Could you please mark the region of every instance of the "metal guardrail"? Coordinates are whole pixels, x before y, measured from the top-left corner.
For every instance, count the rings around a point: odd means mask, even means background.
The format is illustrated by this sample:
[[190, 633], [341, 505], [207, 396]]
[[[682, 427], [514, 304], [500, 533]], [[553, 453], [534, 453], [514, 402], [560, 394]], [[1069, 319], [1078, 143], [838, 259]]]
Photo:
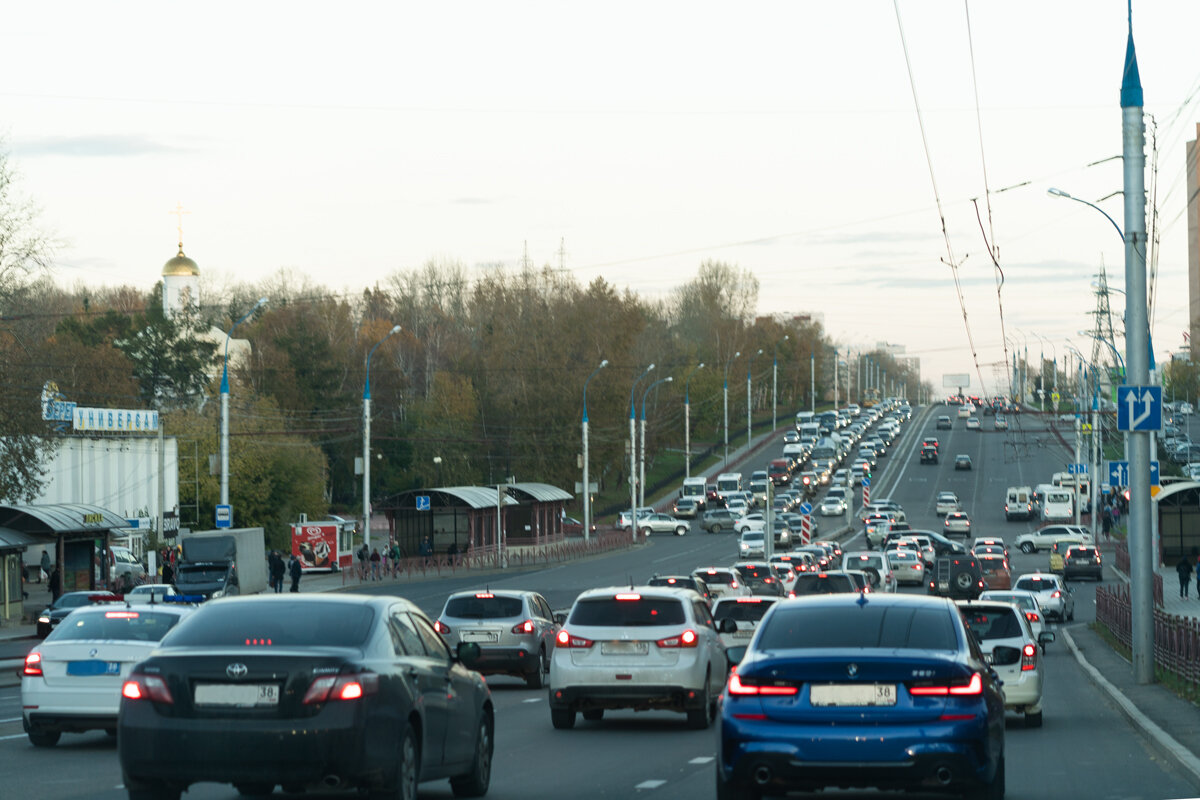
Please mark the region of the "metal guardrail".
[[[1153, 624], [1155, 664], [1187, 683], [1194, 689], [1200, 689], [1200, 619], [1169, 614], [1157, 606], [1154, 610]], [[1129, 590], [1126, 584], [1114, 587], [1097, 586], [1096, 591], [1096, 621], [1103, 625], [1125, 646], [1132, 647], [1131, 636], [1132, 611]]]
[[[1129, 550], [1125, 541], [1117, 541], [1114, 545], [1114, 560], [1116, 568], [1126, 575], [1131, 575]], [[1161, 608], [1164, 604], [1164, 586], [1162, 576], [1155, 572], [1153, 579], [1153, 596], [1155, 608]]]

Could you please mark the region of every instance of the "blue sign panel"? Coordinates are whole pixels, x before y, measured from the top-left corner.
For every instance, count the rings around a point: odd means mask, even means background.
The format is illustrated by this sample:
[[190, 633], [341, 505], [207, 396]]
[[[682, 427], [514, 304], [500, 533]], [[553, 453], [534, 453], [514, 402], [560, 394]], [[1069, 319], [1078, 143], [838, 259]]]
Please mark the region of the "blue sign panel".
[[232, 528], [232, 505], [223, 505], [217, 504], [215, 510], [215, 528]]
[[416, 511], [428, 511], [431, 509], [430, 496], [416, 496]]
[[1088, 465], [1084, 463], [1074, 463], [1068, 465], [1068, 474], [1077, 475], [1088, 473]]
[[808, 515], [812, 512], [812, 507], [811, 503], [807, 502], [803, 502], [799, 507], [800, 515]]
[[1162, 427], [1162, 388], [1155, 386], [1135, 386], [1117, 386], [1117, 423], [1119, 431], [1159, 431]]
[[863, 478], [862, 483], [863, 486], [868, 487], [871, 485], [871, 481], [869, 476]]
[[[1117, 487], [1125, 487], [1130, 484], [1129, 461], [1111, 461], [1106, 463], [1107, 469], [1108, 483]], [[1150, 461], [1151, 486], [1160, 485], [1160, 478], [1159, 461]]]

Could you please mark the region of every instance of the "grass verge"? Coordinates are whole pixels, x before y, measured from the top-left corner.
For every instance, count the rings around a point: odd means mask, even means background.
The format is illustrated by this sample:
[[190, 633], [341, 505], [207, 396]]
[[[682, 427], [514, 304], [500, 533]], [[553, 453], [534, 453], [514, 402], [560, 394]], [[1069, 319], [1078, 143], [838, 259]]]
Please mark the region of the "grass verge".
[[[1200, 707], [1200, 689], [1182, 679], [1174, 673], [1156, 664], [1155, 669], [1155, 680], [1176, 695], [1194, 705]], [[1094, 631], [1119, 654], [1130, 663], [1133, 657], [1130, 648], [1125, 645], [1104, 625], [1098, 622], [1091, 622], [1088, 627]]]

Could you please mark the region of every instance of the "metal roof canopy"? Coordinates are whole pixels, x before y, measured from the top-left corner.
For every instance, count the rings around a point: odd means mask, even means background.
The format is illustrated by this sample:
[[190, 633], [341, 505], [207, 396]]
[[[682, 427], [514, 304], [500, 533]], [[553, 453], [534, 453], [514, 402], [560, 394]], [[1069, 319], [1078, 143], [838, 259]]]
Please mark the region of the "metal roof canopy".
[[0, 528], [11, 530], [36, 539], [35, 543], [44, 543], [58, 536], [73, 539], [89, 538], [104, 534], [111, 530], [129, 527], [129, 521], [101, 507], [87, 504], [46, 504], [22, 506], [0, 505]]
[[507, 493], [520, 492], [539, 502], [549, 502], [574, 499], [573, 495], [560, 488], [549, 484], [533, 482], [521, 482], [506, 485], [505, 488]]
[[6, 528], [0, 528], [0, 551], [19, 549], [23, 549], [30, 545], [43, 543], [40, 540], [19, 531]]
[[[409, 490], [395, 494], [378, 504], [380, 508], [399, 508], [399, 502], [403, 499], [409, 499], [409, 507], [415, 507], [415, 497], [435, 494], [442, 494], [455, 498], [471, 508], [477, 509], [494, 508], [497, 504], [497, 490], [493, 487], [464, 486]], [[502, 497], [504, 506], [519, 505], [518, 501], [505, 494]], [[390, 502], [397, 504], [392, 506], [385, 505]]]

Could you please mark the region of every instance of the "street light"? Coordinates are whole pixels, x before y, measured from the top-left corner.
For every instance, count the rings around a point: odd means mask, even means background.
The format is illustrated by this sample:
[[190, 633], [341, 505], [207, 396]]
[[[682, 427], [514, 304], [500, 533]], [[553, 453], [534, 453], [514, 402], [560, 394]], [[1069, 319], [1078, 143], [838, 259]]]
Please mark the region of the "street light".
[[636, 542], [637, 528], [637, 477], [636, 462], [637, 450], [635, 405], [635, 390], [638, 382], [655, 368], [655, 364], [652, 363], [636, 378], [631, 387], [630, 404], [629, 430], [630, 472], [629, 478], [630, 484], [630, 515], [631, 541]]
[[268, 302], [268, 298], [262, 297], [257, 302], [247, 313], [235, 322], [226, 335], [222, 381], [220, 386], [221, 404], [221, 461], [220, 504], [227, 507], [229, 503], [228, 469], [229, 465], [229, 398], [230, 390], [228, 378], [228, 352], [231, 335], [233, 331], [259, 308]]
[[590, 526], [591, 516], [589, 470], [589, 425], [587, 409], [587, 388], [590, 381], [599, 371], [608, 365], [608, 360], [604, 359], [585, 381], [583, 389], [582, 440], [582, 470], [584, 503], [583, 504], [583, 525], [585, 542], [590, 539]]
[[685, 478], [690, 478], [690, 380], [695, 371], [699, 370], [706, 365], [702, 362], [690, 372], [685, 382], [685, 474]]
[[724, 464], [728, 464], [729, 432], [728, 393], [728, 373], [733, 360], [741, 355], [740, 351], [736, 351], [734, 355], [729, 358], [725, 367], [723, 392], [724, 402]]
[[777, 388], [778, 366], [778, 349], [780, 344], [789, 340], [791, 335], [785, 335], [781, 341], [776, 343], [774, 348], [773, 365], [773, 380], [772, 403], [772, 430], [777, 429]]
[[644, 506], [645, 502], [644, 498], [645, 480], [645, 439], [646, 417], [645, 407], [647, 394], [659, 384], [673, 382], [673, 377], [669, 376], [651, 383], [643, 392], [640, 431], [640, 466], [639, 489], [639, 507]]
[[751, 423], [752, 401], [751, 391], [752, 385], [752, 366], [755, 356], [763, 354], [763, 349], [758, 349], [757, 352], [751, 355], [748, 361], [747, 368], [747, 381], [746, 385], [747, 389], [747, 447], [750, 447], [752, 440], [752, 427]]
[[[396, 325], [368, 351], [365, 361], [365, 377], [363, 395], [363, 521], [364, 529], [363, 540], [365, 546], [370, 547], [370, 517], [371, 513], [370, 492], [370, 406], [371, 402], [370, 389], [370, 362], [375, 350], [389, 338], [401, 330], [401, 325]], [[434, 461], [440, 464], [440, 457]]]
[[1113, 226], [1116, 230], [1120, 238], [1124, 240], [1125, 236], [1120, 227], [1110, 215], [1101, 208], [1093, 203], [1074, 196], [1066, 192], [1052, 187], [1047, 190], [1048, 195], [1073, 200], [1088, 206], [1100, 212]]

